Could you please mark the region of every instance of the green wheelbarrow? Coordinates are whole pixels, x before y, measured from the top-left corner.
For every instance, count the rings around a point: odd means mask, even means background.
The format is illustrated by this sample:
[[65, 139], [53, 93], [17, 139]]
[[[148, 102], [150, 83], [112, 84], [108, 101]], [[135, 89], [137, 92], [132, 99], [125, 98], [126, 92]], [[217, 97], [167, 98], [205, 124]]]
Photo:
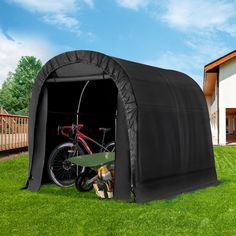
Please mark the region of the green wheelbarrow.
[[86, 192], [92, 190], [93, 186], [93, 182], [97, 179], [97, 170], [102, 166], [107, 165], [109, 169], [114, 169], [115, 152], [99, 152], [101, 153], [97, 153], [77, 156], [69, 158], [68, 160], [72, 163], [79, 166], [86, 167], [84, 172], [80, 173], [75, 180], [75, 184], [76, 188], [79, 192]]

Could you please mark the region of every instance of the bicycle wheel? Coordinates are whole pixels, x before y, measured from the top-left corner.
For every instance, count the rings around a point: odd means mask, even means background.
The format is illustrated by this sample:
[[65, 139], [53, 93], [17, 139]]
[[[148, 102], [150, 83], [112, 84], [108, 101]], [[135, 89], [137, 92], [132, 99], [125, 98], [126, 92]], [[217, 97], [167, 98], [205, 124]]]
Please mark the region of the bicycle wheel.
[[93, 188], [93, 183], [89, 183], [88, 185], [87, 181], [88, 181], [94, 177], [94, 176], [96, 176], [91, 173], [88, 173], [84, 172], [86, 173], [81, 173], [77, 178], [76, 176], [75, 183], [75, 184], [77, 191], [82, 192], [87, 192], [92, 190]]
[[84, 172], [84, 167], [81, 167], [74, 164], [69, 161], [68, 158], [79, 155], [83, 155], [84, 154], [83, 150], [79, 147], [74, 150], [73, 149], [74, 144], [67, 142], [69, 143], [64, 143], [56, 147], [52, 152], [48, 160], [48, 174], [51, 180], [57, 185], [61, 187], [69, 187], [75, 184], [75, 179], [83, 170]]
[[103, 151], [107, 152], [105, 151], [114, 152], [115, 152], [115, 142], [113, 141], [109, 143], [105, 146], [105, 147]]

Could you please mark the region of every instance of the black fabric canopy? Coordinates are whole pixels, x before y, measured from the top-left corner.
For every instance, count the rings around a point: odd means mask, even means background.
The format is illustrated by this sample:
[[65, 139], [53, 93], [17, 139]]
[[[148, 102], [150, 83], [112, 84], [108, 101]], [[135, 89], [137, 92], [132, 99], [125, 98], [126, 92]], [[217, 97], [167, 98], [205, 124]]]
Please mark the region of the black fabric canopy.
[[[85, 127], [104, 125], [113, 127], [113, 131], [108, 139], [116, 141], [115, 181], [114, 192], [114, 197], [118, 199], [130, 199], [133, 191], [136, 202], [143, 202], [155, 199], [169, 198], [178, 194], [213, 185], [217, 183], [208, 111], [204, 96], [196, 82], [186, 75], [180, 72], [153, 67], [108, 56], [101, 53], [89, 51], [73, 51], [64, 53], [51, 59], [42, 69], [39, 73], [33, 88], [30, 108], [29, 131], [29, 175], [27, 183], [27, 188], [34, 191], [38, 191], [42, 183], [48, 182], [46, 167], [48, 157], [53, 148], [62, 141], [56, 134], [55, 130], [58, 124], [70, 125], [75, 119], [76, 108], [81, 90], [87, 80], [92, 81], [84, 96], [84, 104], [81, 108], [81, 121], [86, 124]], [[87, 132], [95, 136], [99, 135], [91, 131], [88, 127]], [[117, 109], [117, 123], [114, 122]]]

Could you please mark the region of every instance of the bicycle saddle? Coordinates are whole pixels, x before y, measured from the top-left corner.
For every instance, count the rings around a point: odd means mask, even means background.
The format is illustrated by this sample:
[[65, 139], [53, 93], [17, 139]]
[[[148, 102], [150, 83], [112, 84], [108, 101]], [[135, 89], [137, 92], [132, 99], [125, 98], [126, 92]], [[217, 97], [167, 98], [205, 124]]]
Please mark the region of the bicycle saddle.
[[101, 127], [100, 126], [99, 131], [108, 132], [112, 129], [111, 128], [107, 128]]

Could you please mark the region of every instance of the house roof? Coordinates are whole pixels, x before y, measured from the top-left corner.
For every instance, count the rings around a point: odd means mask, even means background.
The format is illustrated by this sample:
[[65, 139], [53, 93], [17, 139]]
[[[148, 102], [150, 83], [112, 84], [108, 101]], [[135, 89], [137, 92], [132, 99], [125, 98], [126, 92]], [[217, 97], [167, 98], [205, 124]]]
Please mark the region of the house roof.
[[210, 64], [205, 65], [204, 70], [203, 90], [205, 96], [210, 96], [214, 90], [215, 84], [218, 74], [219, 66], [233, 58], [236, 57], [236, 50], [235, 50], [231, 52], [209, 63]]

